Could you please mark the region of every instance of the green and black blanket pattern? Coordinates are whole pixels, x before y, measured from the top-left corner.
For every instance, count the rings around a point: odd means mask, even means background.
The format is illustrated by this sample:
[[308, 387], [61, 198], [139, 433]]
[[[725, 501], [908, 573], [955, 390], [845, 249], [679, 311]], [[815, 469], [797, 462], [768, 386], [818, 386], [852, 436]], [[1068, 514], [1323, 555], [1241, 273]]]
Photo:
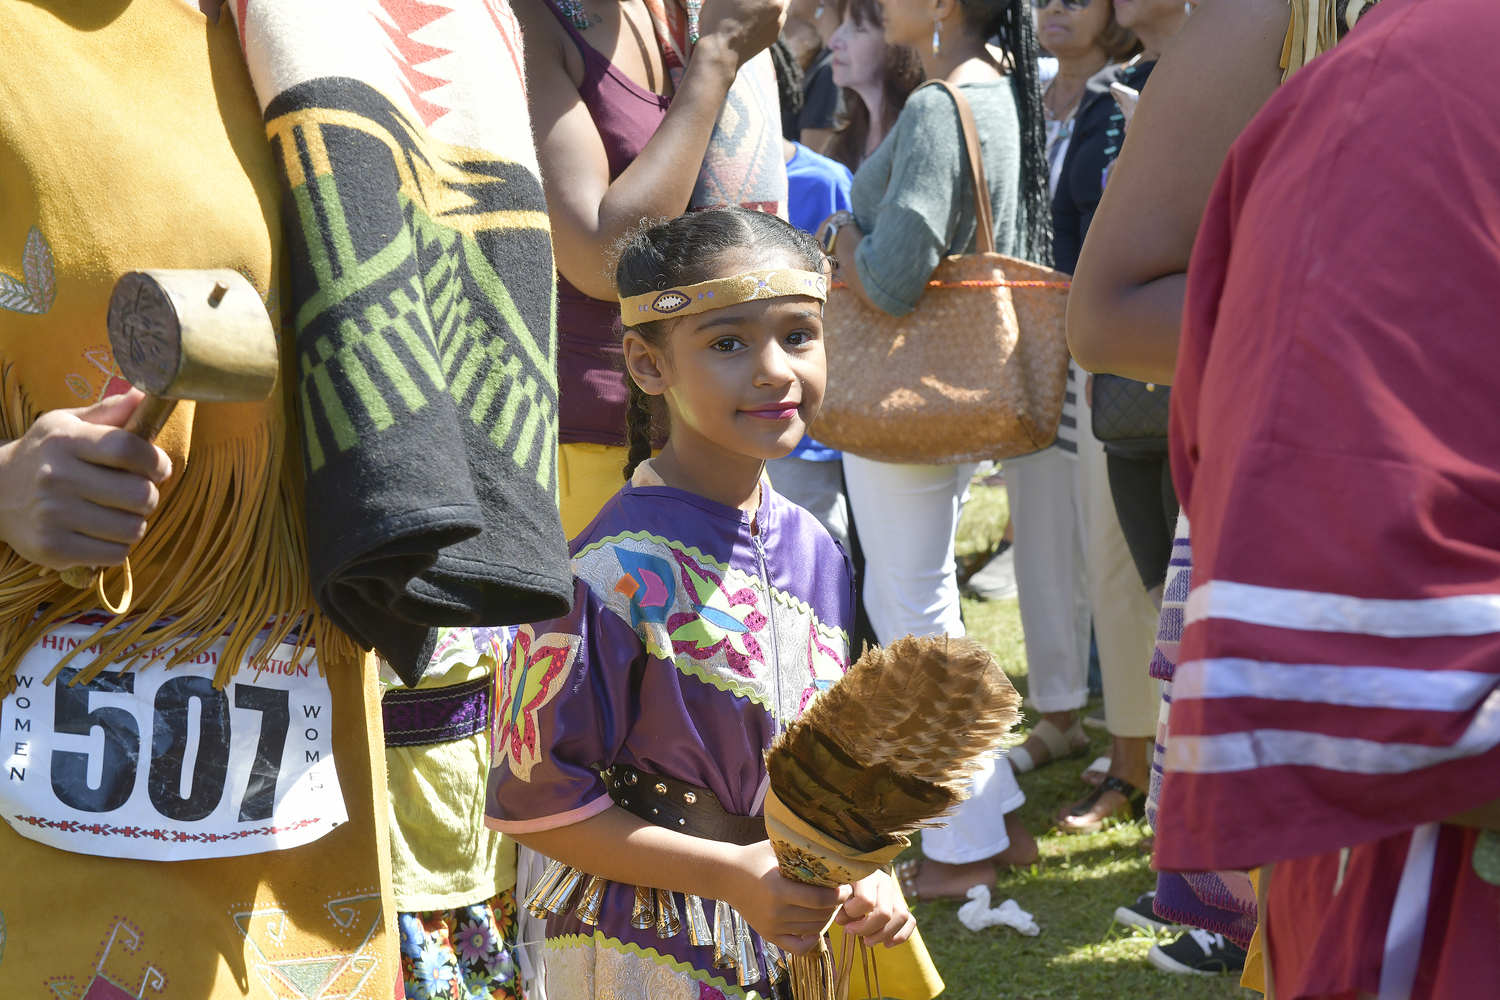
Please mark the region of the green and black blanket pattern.
[[311, 578], [320, 607], [353, 638], [376, 649], [412, 684], [426, 666], [438, 626], [500, 625], [543, 620], [567, 613], [573, 590], [556, 500], [557, 390], [552, 249], [539, 178], [524, 166], [484, 151], [443, 143], [363, 81], [322, 77], [279, 93], [265, 109], [267, 130], [282, 169], [297, 341]]

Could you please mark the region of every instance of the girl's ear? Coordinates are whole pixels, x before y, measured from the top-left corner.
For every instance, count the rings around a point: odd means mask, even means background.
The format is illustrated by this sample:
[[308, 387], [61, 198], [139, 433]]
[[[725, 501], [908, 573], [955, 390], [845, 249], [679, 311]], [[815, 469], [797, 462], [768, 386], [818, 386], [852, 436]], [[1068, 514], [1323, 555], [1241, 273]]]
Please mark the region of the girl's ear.
[[930, 0], [932, 7], [932, 15], [936, 21], [947, 21], [956, 12], [962, 17], [961, 5], [957, 0]]
[[627, 372], [640, 388], [649, 395], [658, 396], [666, 392], [667, 385], [659, 350], [653, 347], [638, 333], [632, 330], [626, 330], [622, 339], [622, 347]]

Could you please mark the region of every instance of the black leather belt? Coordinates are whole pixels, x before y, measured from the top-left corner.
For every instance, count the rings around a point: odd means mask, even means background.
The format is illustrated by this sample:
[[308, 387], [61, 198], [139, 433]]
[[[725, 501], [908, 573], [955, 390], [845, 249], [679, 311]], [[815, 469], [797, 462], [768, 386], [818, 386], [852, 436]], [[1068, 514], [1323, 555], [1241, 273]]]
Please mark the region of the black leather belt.
[[650, 823], [700, 838], [744, 846], [767, 840], [764, 818], [739, 816], [728, 813], [713, 793], [707, 789], [624, 765], [616, 765], [602, 772], [609, 794], [616, 804]]

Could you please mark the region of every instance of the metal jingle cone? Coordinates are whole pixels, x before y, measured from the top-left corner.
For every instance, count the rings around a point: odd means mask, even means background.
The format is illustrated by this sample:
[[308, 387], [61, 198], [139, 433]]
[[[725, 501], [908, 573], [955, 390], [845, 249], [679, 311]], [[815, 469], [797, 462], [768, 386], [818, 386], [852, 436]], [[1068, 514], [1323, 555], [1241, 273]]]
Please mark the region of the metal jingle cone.
[[655, 896], [657, 916], [655, 927], [658, 938], [673, 938], [682, 931], [682, 923], [678, 914], [674, 895], [668, 890], [657, 888], [655, 892]]
[[541, 901], [541, 906], [550, 914], [561, 914], [566, 912], [572, 907], [574, 899], [587, 876], [584, 872], [569, 867], [551, 891]]
[[655, 899], [653, 888], [641, 886], [635, 886], [635, 899], [632, 911], [631, 926], [636, 929], [644, 930], [653, 928], [656, 924]]
[[778, 986], [784, 977], [784, 971], [781, 965], [782, 959], [780, 949], [770, 941], [763, 938], [762, 942], [767, 966], [766, 971], [769, 982], [774, 987]]
[[716, 969], [733, 968], [735, 946], [732, 911], [726, 901], [716, 900], [713, 934], [713, 964]]
[[605, 889], [608, 885], [609, 881], [593, 875], [586, 886], [576, 912], [578, 917], [583, 924], [593, 926], [597, 924]]
[[739, 985], [743, 987], [757, 984], [762, 977], [756, 953], [754, 941], [749, 925], [739, 913], [731, 911], [736, 937], [735, 962], [739, 971]]
[[547, 912], [540, 902], [553, 890], [567, 868], [560, 861], [549, 860], [539, 880], [525, 900], [524, 905], [531, 914], [538, 919], [545, 919]]
[[684, 896], [689, 943], [696, 947], [713, 947], [714, 939], [702, 899], [697, 896], [689, 894]]
[[771, 987], [769, 1000], [794, 1000], [792, 980], [788, 963], [788, 956], [770, 941], [763, 938], [762, 942], [766, 959], [768, 979]]

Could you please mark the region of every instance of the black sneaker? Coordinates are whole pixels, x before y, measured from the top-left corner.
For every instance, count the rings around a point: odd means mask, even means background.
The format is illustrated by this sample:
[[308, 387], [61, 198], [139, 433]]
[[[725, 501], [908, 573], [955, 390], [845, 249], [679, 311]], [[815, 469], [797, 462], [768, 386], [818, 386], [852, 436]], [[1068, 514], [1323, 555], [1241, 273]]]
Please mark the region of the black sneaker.
[[1158, 969], [1169, 973], [1212, 976], [1230, 972], [1237, 973], [1244, 969], [1247, 952], [1219, 934], [1196, 928], [1188, 930], [1167, 946], [1153, 946], [1147, 956], [1149, 963]]
[[1114, 919], [1118, 922], [1142, 928], [1155, 933], [1187, 929], [1179, 925], [1172, 924], [1155, 915], [1153, 908], [1155, 890], [1140, 895], [1133, 905], [1118, 907], [1114, 913]]

